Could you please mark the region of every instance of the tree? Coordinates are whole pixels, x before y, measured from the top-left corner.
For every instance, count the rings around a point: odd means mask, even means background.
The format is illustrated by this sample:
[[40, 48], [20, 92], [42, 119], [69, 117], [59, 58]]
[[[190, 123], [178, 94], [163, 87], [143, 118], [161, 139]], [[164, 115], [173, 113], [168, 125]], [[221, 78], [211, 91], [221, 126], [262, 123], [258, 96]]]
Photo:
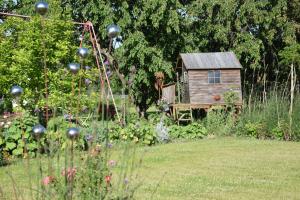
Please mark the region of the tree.
[[[65, 91], [71, 91], [71, 85], [67, 80], [71, 80], [71, 76], [65, 76], [65, 72], [67, 64], [75, 59], [77, 44], [74, 43], [74, 38], [73, 25], [65, 21], [56, 19], [60, 16], [51, 13], [52, 19], [44, 21], [44, 28], [41, 27], [41, 20], [39, 16], [33, 17], [29, 20], [11, 17], [7, 18], [4, 23], [0, 26], [0, 33], [2, 36], [0, 39], [0, 54], [2, 55], [0, 59], [0, 94], [6, 98], [10, 98], [9, 91], [12, 85], [17, 84], [24, 88], [25, 92], [23, 97], [29, 107], [33, 107], [37, 106], [42, 107], [44, 104], [44, 88], [45, 90], [43, 67], [43, 50], [42, 40], [45, 40], [46, 61], [49, 72], [50, 103], [58, 105], [65, 104], [66, 99], [70, 98]], [[57, 101], [58, 97], [60, 101]]]
[[80, 21], [88, 20], [92, 22], [98, 30], [101, 40], [102, 47], [107, 47], [109, 43], [106, 33], [106, 28], [109, 24], [114, 23], [118, 24], [122, 29], [122, 46], [112, 53], [114, 57], [118, 62], [121, 73], [125, 75], [125, 79], [129, 80], [130, 73], [130, 69], [136, 68], [136, 74], [129, 90], [134, 98], [134, 103], [137, 105], [140, 115], [143, 115], [147, 109], [157, 98], [157, 93], [154, 88], [155, 78], [154, 73], [162, 70], [170, 80], [174, 71], [173, 72], [172, 63], [175, 63], [177, 56], [183, 46], [181, 41], [182, 37], [181, 32], [181, 24], [182, 15], [179, 10], [183, 5], [176, 0], [165, 1], [155, 0], [150, 0], [134, 1], [130, 0], [124, 1], [115, 0], [111, 1], [100, 0], [102, 1], [86, 1], [82, 2], [74, 1], [64, 4], [66, 8], [71, 6], [74, 19]]

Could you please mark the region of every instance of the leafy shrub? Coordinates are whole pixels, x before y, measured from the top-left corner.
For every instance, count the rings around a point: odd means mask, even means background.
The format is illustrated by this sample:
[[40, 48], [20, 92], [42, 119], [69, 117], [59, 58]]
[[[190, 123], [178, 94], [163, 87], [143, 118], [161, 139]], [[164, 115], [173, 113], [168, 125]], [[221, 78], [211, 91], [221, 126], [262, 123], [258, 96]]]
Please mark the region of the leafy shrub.
[[31, 115], [27, 112], [23, 112], [22, 116], [16, 117], [8, 128], [4, 129], [4, 132], [2, 140], [0, 143], [2, 143], [3, 149], [3, 151], [13, 156], [27, 156], [23, 153], [27, 153], [32, 156], [37, 149], [38, 147], [37, 142], [32, 138], [30, 133], [31, 133], [32, 128], [37, 122], [37, 118]]
[[208, 111], [207, 116], [205, 120], [205, 124], [208, 132], [209, 134], [220, 135], [226, 135], [231, 134], [235, 125], [235, 121], [233, 112], [227, 111], [222, 107], [218, 106], [214, 106]]
[[169, 127], [169, 134], [172, 139], [182, 138], [183, 139], [200, 139], [207, 135], [207, 130], [202, 124], [195, 122], [192, 123], [186, 126], [181, 126], [173, 125]]
[[170, 126], [174, 124], [175, 124], [175, 122], [173, 118], [172, 117], [168, 117], [163, 113], [159, 112], [161, 113], [151, 113], [148, 117], [148, 121], [152, 124], [157, 124], [161, 122], [162, 121], [166, 126]]
[[5, 98], [1, 98], [0, 101], [0, 114], [5, 113], [3, 112], [11, 111], [12, 109], [12, 104], [10, 100]]
[[59, 149], [63, 150], [66, 148], [68, 140], [66, 136], [66, 131], [69, 127], [74, 126], [78, 127], [79, 128], [81, 133], [78, 139], [73, 144], [75, 149], [80, 149], [80, 150], [84, 149], [84, 131], [82, 131], [82, 127], [76, 125], [67, 121], [64, 116], [59, 116], [61, 117], [56, 117], [49, 120], [48, 124], [47, 129], [46, 139], [50, 148], [53, 150], [59, 150]]
[[156, 143], [157, 142], [157, 138], [156, 133], [154, 126], [150, 124], [147, 121], [143, 120], [138, 121], [140, 122], [134, 123], [130, 123], [126, 125], [127, 126], [123, 128], [119, 125], [114, 124], [110, 124], [109, 129], [109, 138], [112, 140], [118, 140], [139, 142], [144, 144], [151, 145]]
[[281, 140], [287, 138], [289, 133], [288, 134], [289, 129], [289, 125], [286, 121], [282, 120], [280, 121], [279, 122], [276, 127], [271, 130], [271, 134], [273, 138]]
[[236, 101], [238, 101], [239, 98], [237, 92], [233, 91], [234, 90], [230, 90], [224, 93], [224, 100], [227, 106], [232, 107], [235, 105]]
[[244, 127], [246, 135], [258, 138], [261, 138], [262, 135], [265, 135], [263, 134], [264, 132], [264, 128], [263, 123], [257, 122], [255, 123], [250, 122], [246, 123]]

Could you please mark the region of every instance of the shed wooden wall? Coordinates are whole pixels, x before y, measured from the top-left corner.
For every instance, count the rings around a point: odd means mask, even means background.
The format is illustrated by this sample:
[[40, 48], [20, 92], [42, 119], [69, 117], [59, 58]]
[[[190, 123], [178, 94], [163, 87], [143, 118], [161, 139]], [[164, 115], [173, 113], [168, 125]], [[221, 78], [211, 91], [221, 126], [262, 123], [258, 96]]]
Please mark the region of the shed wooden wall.
[[[241, 79], [240, 73], [240, 69], [220, 69], [221, 75], [221, 84], [208, 84], [208, 70], [201, 69], [203, 70], [188, 70], [189, 88], [190, 103], [193, 104], [221, 104], [225, 103], [224, 100], [223, 94], [231, 89], [238, 93], [239, 99], [237, 103], [242, 103]], [[213, 97], [220, 94], [221, 98], [218, 102]]]
[[163, 86], [162, 93], [162, 97], [166, 100], [168, 104], [174, 104], [175, 102], [175, 84], [170, 84], [172, 85]]

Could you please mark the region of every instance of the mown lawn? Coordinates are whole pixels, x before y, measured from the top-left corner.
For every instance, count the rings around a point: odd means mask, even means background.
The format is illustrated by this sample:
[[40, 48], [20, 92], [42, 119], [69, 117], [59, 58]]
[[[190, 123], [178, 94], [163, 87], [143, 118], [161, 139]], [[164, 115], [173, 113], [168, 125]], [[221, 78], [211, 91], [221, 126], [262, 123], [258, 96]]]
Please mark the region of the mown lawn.
[[164, 177], [157, 189], [153, 199], [261, 199], [300, 199], [300, 143], [271, 141], [263, 141], [247, 139], [220, 138], [211, 140], [203, 140], [192, 142], [170, 144], [157, 146], [150, 148], [144, 162], [144, 166], [142, 173], [145, 178], [144, 183], [138, 192], [138, 199], [147, 199], [157, 183], [162, 176]]
[[[139, 170], [139, 175], [142, 181], [141, 187], [137, 190], [136, 199], [215, 199], [300, 199], [300, 143], [291, 142], [267, 141], [248, 139], [226, 138], [217, 138], [215, 139], [207, 139], [189, 142], [180, 142], [150, 147], [141, 147], [142, 151], [146, 150], [143, 160], [142, 166]], [[10, 180], [6, 174], [7, 171], [13, 172], [16, 181], [22, 185], [26, 184], [25, 176], [26, 173], [22, 163], [18, 163], [7, 167], [0, 168], [0, 187], [9, 189]]]

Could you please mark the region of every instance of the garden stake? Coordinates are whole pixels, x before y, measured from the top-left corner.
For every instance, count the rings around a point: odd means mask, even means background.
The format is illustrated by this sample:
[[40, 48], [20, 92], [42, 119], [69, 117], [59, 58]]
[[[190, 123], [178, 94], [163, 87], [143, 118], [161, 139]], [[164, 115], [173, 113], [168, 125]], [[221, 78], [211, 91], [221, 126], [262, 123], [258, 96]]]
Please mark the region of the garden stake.
[[104, 89], [104, 81], [102, 77], [102, 74], [100, 66], [96, 48], [95, 41], [92, 35], [92, 31], [90, 26], [88, 26], [90, 35], [90, 39], [92, 43], [94, 56], [95, 56], [97, 67], [99, 73], [100, 85], [99, 95], [98, 112], [99, 117], [100, 119], [100, 115], [101, 105], [102, 105], [102, 123], [104, 126], [104, 105], [102, 101], [102, 97], [103, 99], [105, 95], [106, 97], [106, 93]]
[[98, 51], [102, 67], [103, 67], [104, 74], [106, 79], [109, 91], [112, 98], [113, 103], [115, 108], [116, 114], [119, 122], [121, 122], [117, 107], [116, 108], [116, 104], [113, 96], [112, 90], [111, 88], [109, 79], [106, 72], [104, 71], [106, 71], [103, 60], [101, 54], [100, 45], [97, 41], [97, 39], [94, 29], [93, 25], [90, 22], [91, 29], [93, 34], [94, 40], [96, 45], [95, 45]]
[[46, 120], [46, 128], [48, 123], [49, 118], [48, 107], [48, 71], [47, 67], [46, 52], [45, 37], [44, 39], [45, 31], [45, 25], [44, 16], [40, 16], [41, 22], [41, 31], [42, 35], [41, 39], [43, 52], [43, 59], [44, 71], [44, 75], [45, 93], [45, 98]]
[[[73, 173], [72, 171], [73, 169], [74, 163], [74, 159], [73, 144], [73, 138], [71, 141], [71, 173]], [[74, 175], [71, 175], [70, 180], [70, 194], [71, 192], [70, 197], [71, 200], [72, 200], [73, 194], [73, 178], [72, 176]]]
[[[39, 151], [41, 151], [41, 146], [42, 148], [41, 142], [42, 141], [38, 140], [38, 149], [39, 147], [38, 151], [37, 156], [38, 154], [39, 165], [40, 179], [38, 179], [39, 184], [37, 184], [41, 186], [42, 196], [42, 200], [46, 199], [45, 198], [44, 193], [45, 189], [42, 183], [43, 175], [42, 163], [41, 154]], [[38, 196], [38, 200], [39, 198], [39, 194], [37, 192]]]
[[67, 157], [68, 151], [67, 153], [68, 149], [69, 148], [65, 148], [65, 165], [64, 169], [63, 169], [65, 173], [64, 172], [65, 182], [65, 188], [66, 186], [65, 190], [66, 189], [64, 197], [65, 200], [67, 200], [68, 192], [68, 183], [66, 170], [68, 165]]
[[[80, 104], [81, 96], [81, 86], [82, 78], [81, 74], [82, 70], [80, 68], [79, 73], [79, 79], [78, 94], [77, 102], [76, 117], [76, 123], [78, 126], [79, 120]], [[83, 66], [82, 62], [83, 63], [81, 59], [81, 66]]]

